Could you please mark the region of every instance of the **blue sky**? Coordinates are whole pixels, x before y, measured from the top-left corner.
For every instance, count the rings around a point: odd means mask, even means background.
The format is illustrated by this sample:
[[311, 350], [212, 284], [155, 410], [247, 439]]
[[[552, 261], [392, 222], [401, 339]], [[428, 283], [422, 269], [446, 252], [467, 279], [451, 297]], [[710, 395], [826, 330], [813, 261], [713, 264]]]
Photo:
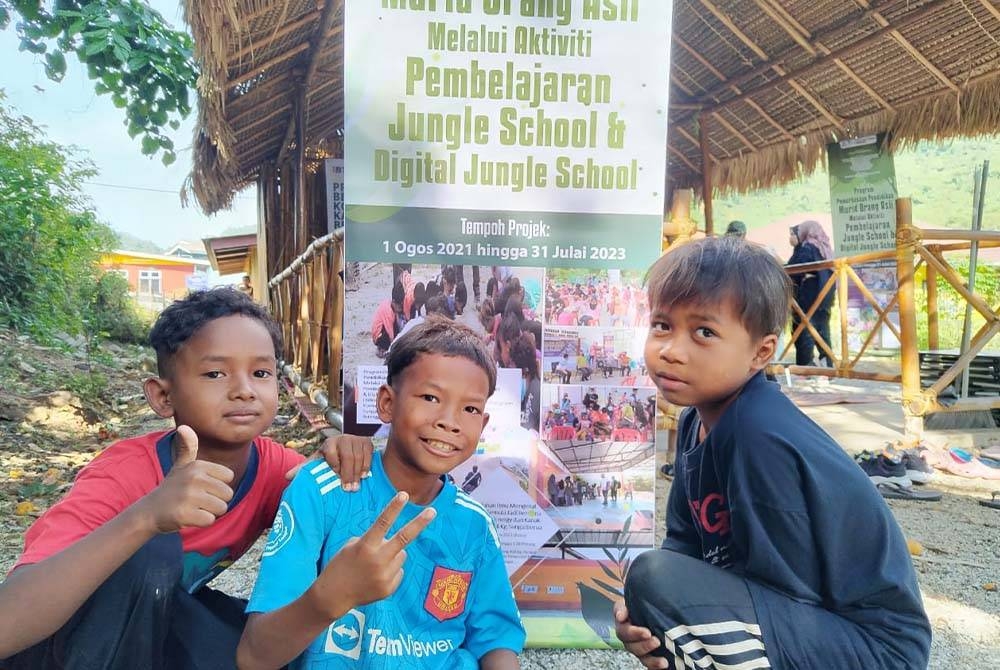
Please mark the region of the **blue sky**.
[[[250, 187], [238, 195], [231, 210], [208, 217], [193, 203], [186, 208], [181, 206], [179, 191], [191, 167], [191, 142], [196, 114], [194, 110], [178, 130], [170, 132], [178, 151], [177, 162], [165, 168], [158, 157], [151, 159], [141, 154], [139, 140], [132, 140], [126, 133], [123, 110], [114, 107], [108, 96], [96, 96], [92, 83], [74, 56], [67, 56], [68, 72], [60, 84], [46, 78], [40, 57], [18, 51], [18, 41], [12, 25], [0, 33], [0, 87], [7, 95], [7, 103], [45, 129], [50, 140], [79, 148], [77, 156], [89, 158], [101, 173], [83, 187], [100, 219], [115, 229], [150, 240], [166, 248], [181, 239], [194, 240], [219, 234], [227, 228], [256, 225], [256, 188]], [[148, 3], [156, 9], [175, 27], [184, 24], [178, 0], [152, 0]]]

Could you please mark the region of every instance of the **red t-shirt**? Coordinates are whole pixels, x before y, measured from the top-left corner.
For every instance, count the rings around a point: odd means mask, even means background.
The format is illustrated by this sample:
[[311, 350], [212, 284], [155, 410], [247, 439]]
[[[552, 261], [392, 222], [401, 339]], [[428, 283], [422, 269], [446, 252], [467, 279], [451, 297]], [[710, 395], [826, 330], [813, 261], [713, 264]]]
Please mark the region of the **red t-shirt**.
[[[25, 548], [14, 568], [39, 562], [64, 549], [113, 518], [161, 483], [172, 466], [171, 439], [174, 431], [162, 431], [116, 442], [81, 470], [67, 495], [47, 511], [30, 527], [25, 536]], [[267, 438], [258, 437], [252, 446], [247, 470], [229, 505], [228, 511], [207, 528], [187, 528], [180, 531], [184, 556], [183, 586], [193, 593], [240, 557], [272, 523], [282, 494], [287, 484], [285, 473], [304, 459], [301, 455]]]

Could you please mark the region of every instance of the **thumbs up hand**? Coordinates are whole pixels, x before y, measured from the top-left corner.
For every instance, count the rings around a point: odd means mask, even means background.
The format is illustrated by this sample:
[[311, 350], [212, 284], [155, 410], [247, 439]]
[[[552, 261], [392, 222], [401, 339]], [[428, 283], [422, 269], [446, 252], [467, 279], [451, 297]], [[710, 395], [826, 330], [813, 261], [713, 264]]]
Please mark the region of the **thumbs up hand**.
[[187, 465], [197, 460], [198, 448], [198, 438], [196, 433], [189, 426], [184, 425], [177, 427], [174, 445], [176, 449], [176, 454], [174, 458], [174, 467]]
[[167, 476], [157, 487], [138, 502], [158, 533], [171, 533], [187, 527], [208, 527], [227, 510], [227, 502], [233, 498], [233, 490], [229, 485], [234, 477], [233, 471], [219, 464], [197, 459], [198, 451], [198, 436], [189, 426], [178, 426], [173, 442], [175, 453], [173, 465]]

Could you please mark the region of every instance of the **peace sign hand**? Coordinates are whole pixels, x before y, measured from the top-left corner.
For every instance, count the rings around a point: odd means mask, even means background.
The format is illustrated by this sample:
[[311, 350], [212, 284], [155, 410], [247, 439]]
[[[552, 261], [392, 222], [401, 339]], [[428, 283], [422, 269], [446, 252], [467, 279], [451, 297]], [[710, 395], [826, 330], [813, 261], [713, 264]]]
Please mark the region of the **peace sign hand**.
[[333, 621], [355, 607], [386, 598], [397, 589], [403, 578], [403, 567], [406, 557], [405, 549], [430, 523], [437, 514], [433, 508], [426, 509], [389, 537], [389, 532], [408, 500], [408, 495], [402, 491], [393, 498], [366, 533], [359, 538], [351, 538], [337, 553], [324, 568], [310, 590], [311, 599], [328, 620]]

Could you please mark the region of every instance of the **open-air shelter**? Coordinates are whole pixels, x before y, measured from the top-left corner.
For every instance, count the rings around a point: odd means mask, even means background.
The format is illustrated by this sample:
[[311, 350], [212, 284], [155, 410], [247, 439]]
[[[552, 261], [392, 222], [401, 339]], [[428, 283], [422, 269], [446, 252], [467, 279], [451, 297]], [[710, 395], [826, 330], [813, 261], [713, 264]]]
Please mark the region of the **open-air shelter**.
[[[778, 185], [810, 172], [822, 163], [828, 141], [888, 130], [894, 147], [920, 140], [994, 132], [1000, 125], [1000, 7], [988, 0], [675, 0], [672, 27], [667, 192], [690, 186], [703, 193], [750, 190]], [[293, 229], [297, 249], [274, 247], [269, 260], [290, 260], [309, 243], [311, 222], [321, 202], [315, 161], [342, 153], [344, 0], [228, 0], [205, 2], [187, 1], [186, 10], [202, 71], [199, 87], [200, 110], [190, 188], [206, 213], [228, 207], [237, 191], [254, 182], [260, 186], [265, 221]], [[277, 183], [306, 191], [295, 208], [279, 198]]]
[[[828, 142], [885, 131], [892, 149], [919, 141], [997, 132], [1000, 122], [1000, 8], [991, 0], [674, 0], [673, 7], [665, 194], [691, 188], [702, 196], [706, 233], [712, 233], [712, 193], [741, 192], [778, 185], [809, 173], [823, 164]], [[326, 202], [321, 159], [342, 156], [344, 119], [344, 0], [186, 0], [186, 11], [202, 72], [199, 84], [199, 119], [194, 141], [195, 163], [187, 187], [207, 213], [226, 208], [239, 190], [256, 182], [259, 202], [259, 237], [265, 253], [267, 277], [276, 277], [327, 231]], [[313, 296], [314, 309], [322, 306], [324, 298]]]

